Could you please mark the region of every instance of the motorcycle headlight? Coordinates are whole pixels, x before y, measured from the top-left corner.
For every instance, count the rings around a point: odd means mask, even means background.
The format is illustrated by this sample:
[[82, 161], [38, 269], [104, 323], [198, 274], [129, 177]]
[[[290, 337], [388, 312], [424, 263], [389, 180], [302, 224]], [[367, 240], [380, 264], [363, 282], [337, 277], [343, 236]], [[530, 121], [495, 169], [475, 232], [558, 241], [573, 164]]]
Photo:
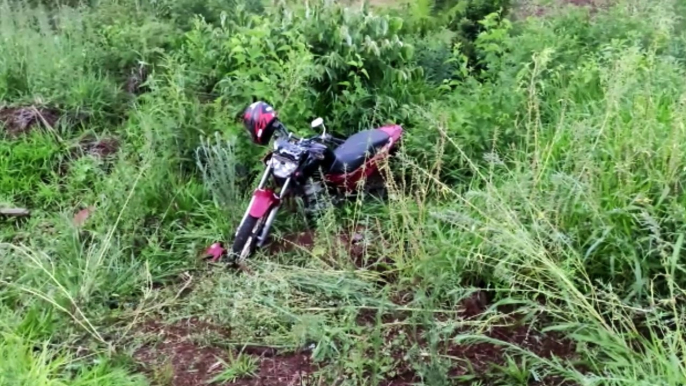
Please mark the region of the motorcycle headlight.
[[289, 160], [277, 157], [273, 157], [270, 161], [270, 165], [272, 168], [272, 172], [276, 177], [281, 178], [287, 178], [296, 170], [298, 165], [294, 162]]

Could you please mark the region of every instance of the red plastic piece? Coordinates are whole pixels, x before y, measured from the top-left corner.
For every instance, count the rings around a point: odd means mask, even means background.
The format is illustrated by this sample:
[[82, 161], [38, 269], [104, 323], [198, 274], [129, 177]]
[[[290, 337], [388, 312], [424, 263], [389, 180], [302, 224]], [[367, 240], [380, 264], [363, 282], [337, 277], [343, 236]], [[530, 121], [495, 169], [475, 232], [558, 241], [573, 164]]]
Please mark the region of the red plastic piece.
[[206, 255], [210, 257], [213, 262], [216, 262], [220, 260], [222, 256], [224, 256], [226, 252], [221, 243], [213, 243], [206, 251]]
[[387, 126], [381, 127], [378, 129], [381, 130], [388, 134], [391, 138], [391, 145], [395, 143], [401, 137], [403, 130], [401, 126], [397, 125], [391, 125]]

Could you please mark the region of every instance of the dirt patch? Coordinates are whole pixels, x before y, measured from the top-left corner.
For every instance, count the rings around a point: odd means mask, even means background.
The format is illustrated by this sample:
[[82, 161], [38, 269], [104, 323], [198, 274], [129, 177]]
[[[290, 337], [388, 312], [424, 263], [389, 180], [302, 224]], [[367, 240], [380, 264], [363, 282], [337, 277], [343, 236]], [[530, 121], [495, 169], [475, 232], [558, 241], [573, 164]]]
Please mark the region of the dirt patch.
[[490, 306], [492, 299], [492, 293], [482, 290], [478, 290], [462, 300], [458, 306], [458, 315], [465, 319], [470, 319], [477, 318], [483, 314]]
[[[354, 263], [364, 258], [364, 248], [362, 242], [364, 237], [360, 231], [354, 230], [341, 232], [333, 237], [331, 241], [324, 241], [322, 246], [326, 249], [322, 254], [336, 256], [339, 252], [343, 252], [349, 256]], [[292, 234], [287, 234], [270, 244], [268, 250], [270, 254], [284, 253], [302, 250], [313, 252], [316, 245], [315, 241], [317, 236], [314, 231], [308, 231]]]
[[[159, 383], [168, 382], [173, 386], [192, 386], [201, 384], [211, 379], [221, 371], [219, 367], [219, 359], [226, 360], [228, 352], [221, 348], [201, 345], [194, 341], [193, 337], [205, 333], [218, 333], [222, 336], [230, 335], [229, 331], [195, 319], [191, 319], [170, 325], [168, 325], [155, 321], [150, 321], [143, 325], [140, 332], [147, 336], [155, 339], [156, 343], [147, 344], [139, 348], [134, 354], [134, 358], [142, 364], [145, 373], [151, 377], [153, 381]], [[168, 368], [168, 372], [163, 371]]]
[[[461, 321], [466, 323], [450, 335], [441, 337], [430, 351], [428, 332], [419, 320], [411, 320], [411, 315], [406, 312], [387, 312], [379, 316], [375, 309], [362, 309], [358, 312], [357, 321], [358, 325], [371, 327], [381, 322], [387, 351], [395, 360], [394, 377], [385, 381], [384, 386], [399, 385], [409, 385], [420, 380], [413, 367], [421, 358], [408, 356], [407, 347], [417, 347], [424, 352], [435, 352], [450, 361], [449, 375], [453, 377], [470, 376], [489, 384], [494, 378], [500, 375], [498, 370], [494, 370], [494, 366], [503, 366], [507, 364], [508, 354], [517, 358], [516, 351], [507, 351], [506, 344], [522, 348], [542, 358], [559, 358], [563, 360], [572, 360], [576, 358], [576, 345], [560, 333], [551, 332], [543, 333], [539, 324], [533, 324], [525, 321], [523, 316], [513, 312], [509, 313], [498, 312], [498, 322], [490, 322], [486, 329], [478, 328], [481, 323], [475, 322], [493, 305], [492, 293], [485, 291], [478, 291], [463, 299], [455, 313], [434, 315], [433, 319], [443, 323]], [[531, 384], [536, 385], [572, 385], [555, 376], [551, 375]], [[485, 339], [499, 340], [505, 344], [489, 342]], [[464, 340], [473, 336], [485, 338]]]
[[616, 2], [615, 0], [554, 0], [548, 5], [540, 5], [541, 2], [536, 0], [528, 0], [520, 2], [517, 7], [513, 9], [513, 13], [516, 18], [524, 18], [532, 16], [539, 17], [546, 16], [553, 9], [559, 8], [561, 6], [569, 6], [586, 7], [593, 14], [601, 10], [606, 9]]
[[[198, 347], [192, 343], [184, 342], [169, 343], [165, 342], [163, 348], [147, 348], [141, 349], [134, 355], [135, 359], [145, 364], [146, 373], [151, 376], [153, 383], [161, 384], [166, 383], [172, 386], [193, 386], [201, 384], [205, 384], [220, 372], [218, 358], [227, 359], [227, 353], [220, 349], [208, 347]], [[171, 368], [168, 373], [163, 372], [165, 368]]]
[[[446, 342], [444, 349], [448, 356], [455, 359], [455, 365], [450, 372], [455, 375], [463, 375], [471, 373], [486, 373], [494, 365], [504, 365], [507, 359], [504, 345], [480, 341], [468, 342], [459, 338], [471, 334], [480, 334], [486, 338], [495, 339], [507, 344], [520, 347], [542, 358], [548, 358], [556, 357], [562, 359], [569, 360], [576, 357], [576, 347], [573, 341], [556, 332], [541, 332], [539, 323], [533, 323], [525, 321], [525, 315], [518, 314], [510, 307], [498, 307], [499, 321], [485, 330], [461, 329], [450, 342]], [[472, 321], [480, 318], [492, 305], [493, 293], [486, 291], [477, 291], [462, 300], [458, 308], [458, 314], [464, 321]], [[555, 384], [560, 385], [552, 377], [539, 385]]]
[[87, 154], [99, 158], [106, 158], [116, 153], [119, 149], [120, 143], [115, 137], [105, 137], [98, 139], [90, 136], [83, 139], [79, 142], [79, 147], [83, 154]]
[[259, 371], [255, 377], [250, 379], [243, 379], [225, 385], [238, 386], [297, 386], [311, 384], [311, 380], [313, 371], [313, 367], [308, 356], [301, 354], [293, 354], [291, 355], [281, 355], [268, 358], [262, 357], [259, 364]]
[[59, 114], [56, 110], [45, 108], [38, 108], [33, 105], [28, 107], [18, 107], [14, 108], [4, 107], [0, 108], [0, 128], [4, 127], [4, 132], [10, 137], [15, 137], [20, 135], [29, 133], [35, 126], [46, 126], [52, 128], [57, 122], [59, 118]]
[[[370, 231], [363, 226], [358, 225], [349, 229], [344, 230], [335, 235], [329, 240], [324, 241], [321, 246], [324, 250], [316, 251], [316, 235], [314, 231], [309, 231], [285, 235], [279, 239], [269, 244], [268, 249], [270, 254], [284, 253], [303, 250], [331, 257], [338, 261], [339, 258], [346, 260], [358, 269], [374, 271], [380, 273], [386, 281], [393, 281], [393, 276], [390, 272], [393, 266], [393, 261], [385, 256], [389, 248], [377, 232]], [[380, 258], [369, 258], [372, 256], [383, 256]]]
[[608, 2], [604, 0], [564, 0], [563, 3], [579, 6], [590, 6], [594, 7], [603, 4], [601, 5], [606, 5]]
[[[141, 364], [142, 370], [154, 384], [163, 384], [167, 386], [193, 386], [206, 384], [225, 370], [222, 362], [231, 363], [231, 359], [238, 356], [238, 351], [214, 345], [201, 338], [210, 334], [227, 340], [231, 334], [229, 329], [193, 318], [172, 324], [165, 324], [155, 321], [149, 321], [141, 327], [139, 333], [152, 341], [134, 351], [134, 358]], [[268, 386], [301, 385], [312, 374], [315, 367], [310, 361], [309, 356], [303, 353], [282, 353], [271, 347], [256, 346], [238, 347], [242, 349], [242, 354], [253, 357], [256, 367], [252, 374], [233, 381], [215, 384], [241, 386]]]
[[303, 232], [283, 235], [283, 237], [271, 243], [268, 248], [269, 253], [272, 254], [285, 253], [305, 249], [303, 250], [311, 251], [315, 244], [315, 233], [312, 231]]
[[[59, 165], [57, 171], [60, 176], [65, 176], [69, 173], [71, 162], [79, 159], [84, 156], [88, 155], [96, 158], [100, 160], [109, 160], [119, 151], [120, 143], [117, 138], [109, 136], [105, 136], [98, 138], [91, 134], [84, 137], [71, 147], [67, 160]], [[106, 172], [111, 171], [113, 164], [108, 162], [101, 165], [102, 169]]]
[[608, 9], [611, 6], [616, 3], [616, 0], [562, 0], [562, 4], [567, 5], [573, 5], [579, 7], [586, 7], [592, 12], [590, 13], [595, 13], [599, 11]]
[[[563, 359], [570, 359], [575, 357], [575, 344], [558, 333], [543, 333], [529, 326], [517, 326], [515, 320], [513, 325], [501, 325], [482, 333], [486, 337], [499, 340], [522, 348], [542, 358], [548, 358], [557, 357]], [[446, 354], [454, 358], [459, 362], [464, 362], [464, 365], [458, 363], [452, 370], [459, 374], [465, 374], [472, 371], [479, 373], [487, 370], [495, 364], [500, 365], [505, 364], [505, 349], [500, 345], [485, 342], [463, 343], [458, 343], [454, 341], [446, 345]], [[460, 334], [454, 338], [459, 339]]]

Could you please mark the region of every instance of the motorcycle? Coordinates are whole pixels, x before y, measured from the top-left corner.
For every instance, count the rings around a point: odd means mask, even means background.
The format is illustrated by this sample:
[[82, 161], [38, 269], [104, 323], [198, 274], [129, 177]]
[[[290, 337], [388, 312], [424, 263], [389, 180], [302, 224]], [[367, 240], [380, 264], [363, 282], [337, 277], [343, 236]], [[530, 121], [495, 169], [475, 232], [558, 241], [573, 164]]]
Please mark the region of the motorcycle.
[[[272, 149], [263, 159], [265, 169], [246, 210], [235, 232], [230, 254], [233, 264], [241, 264], [267, 241], [272, 224], [284, 200], [290, 195], [301, 197], [307, 214], [316, 214], [326, 207], [325, 195], [336, 197], [348, 197], [355, 194], [357, 187], [371, 176], [379, 173], [379, 163], [391, 154], [404, 132], [400, 125], [389, 125], [359, 132], [344, 139], [328, 134], [322, 117], [311, 121], [311, 128], [315, 130], [322, 129], [321, 134], [308, 138], [300, 138], [291, 133], [277, 117], [272, 107], [263, 102], [255, 102], [247, 108], [244, 114], [244, 125], [257, 145], [267, 145], [272, 136], [276, 136]], [[217, 261], [227, 254], [219, 242], [208, 249], [207, 254]], [[270, 181], [274, 187], [267, 186]]]

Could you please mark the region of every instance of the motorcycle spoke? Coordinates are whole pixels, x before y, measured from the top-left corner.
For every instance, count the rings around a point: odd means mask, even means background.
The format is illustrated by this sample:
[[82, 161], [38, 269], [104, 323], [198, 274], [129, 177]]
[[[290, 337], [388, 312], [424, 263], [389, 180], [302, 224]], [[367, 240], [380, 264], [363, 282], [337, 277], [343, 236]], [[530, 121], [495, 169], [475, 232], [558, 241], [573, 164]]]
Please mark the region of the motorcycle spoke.
[[264, 217], [257, 222], [252, 230], [251, 234], [245, 243], [238, 258], [237, 263], [241, 266], [245, 261], [251, 254], [253, 248], [253, 244], [257, 239], [257, 235], [259, 234], [264, 223]]
[[245, 260], [250, 254], [251, 247], [253, 240], [253, 236], [250, 236], [246, 242], [240, 255], [238, 259], [238, 264], [243, 264]]

